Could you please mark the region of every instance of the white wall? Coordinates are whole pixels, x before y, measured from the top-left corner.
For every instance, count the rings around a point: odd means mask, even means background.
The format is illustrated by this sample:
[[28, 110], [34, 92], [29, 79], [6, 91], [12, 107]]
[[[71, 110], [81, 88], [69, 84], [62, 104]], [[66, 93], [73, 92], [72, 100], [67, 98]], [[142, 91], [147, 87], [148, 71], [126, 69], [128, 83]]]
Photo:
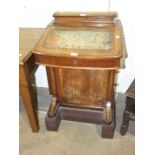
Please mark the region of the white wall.
[[[52, 16], [53, 12], [58, 11], [107, 11], [108, 5], [108, 0], [45, 0], [41, 1], [35, 0], [22, 0], [20, 5], [19, 6], [19, 26], [22, 27], [46, 27], [47, 24], [52, 20]], [[135, 15], [137, 12], [137, 8], [135, 0], [133, 5], [133, 2], [129, 0], [121, 1], [123, 0], [111, 0], [111, 11], [117, 11], [119, 14], [119, 18], [121, 19], [124, 28], [127, 47], [128, 53], [128, 57], [126, 61], [126, 68], [120, 72], [118, 79], [119, 87], [118, 85], [117, 92], [123, 92], [127, 89], [131, 82], [134, 78], [134, 55], [135, 51], [134, 48], [136, 45], [135, 40], [136, 30], [139, 28], [138, 25], [137, 19]], [[45, 69], [42, 65], [37, 72], [36, 74], [37, 86], [40, 87], [47, 87], [47, 81]]]

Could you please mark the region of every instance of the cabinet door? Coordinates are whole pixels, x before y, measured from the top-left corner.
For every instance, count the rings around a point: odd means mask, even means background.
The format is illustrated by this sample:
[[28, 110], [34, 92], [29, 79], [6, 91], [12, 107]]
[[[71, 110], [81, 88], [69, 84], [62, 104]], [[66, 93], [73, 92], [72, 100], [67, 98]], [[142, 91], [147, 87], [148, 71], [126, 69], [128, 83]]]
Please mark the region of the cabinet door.
[[[114, 73], [116, 72], [109, 70], [94, 70], [88, 69], [90, 70], [83, 69], [79, 69], [59, 68], [55, 68], [54, 70], [55, 78], [55, 82], [56, 96], [61, 104], [73, 106], [88, 107], [97, 108], [101, 108], [103, 105], [104, 101], [113, 99], [113, 86], [114, 81], [113, 80], [115, 75]], [[51, 67], [51, 72], [53, 75], [53, 70]], [[51, 84], [53, 83], [52, 81]]]

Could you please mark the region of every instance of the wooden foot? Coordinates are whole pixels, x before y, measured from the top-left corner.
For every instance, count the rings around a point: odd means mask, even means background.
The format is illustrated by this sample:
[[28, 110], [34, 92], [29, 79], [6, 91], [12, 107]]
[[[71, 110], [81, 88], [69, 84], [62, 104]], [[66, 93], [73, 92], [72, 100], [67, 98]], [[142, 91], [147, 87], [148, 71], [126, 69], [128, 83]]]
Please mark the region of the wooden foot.
[[61, 106], [58, 106], [58, 108], [56, 112], [52, 117], [46, 116], [45, 121], [47, 130], [53, 131], [57, 131], [59, 127], [61, 120], [61, 119], [74, 121], [83, 122], [99, 124], [102, 124], [102, 137], [105, 138], [113, 138], [114, 134], [115, 126], [115, 118], [114, 111], [113, 109], [112, 116], [112, 121], [109, 125], [109, 123], [104, 123], [103, 120], [103, 111], [101, 110], [82, 109], [67, 107]]
[[59, 104], [57, 102], [57, 98], [55, 97], [53, 97], [52, 102], [49, 108], [48, 113], [45, 119], [46, 125], [47, 130], [56, 131], [58, 130], [61, 119], [59, 107]]
[[102, 126], [102, 133], [101, 134], [102, 138], [113, 138], [115, 129], [114, 123], [111, 123], [110, 125], [103, 123]]
[[60, 111], [59, 110], [55, 113], [57, 114], [53, 117], [49, 117], [48, 114], [45, 119], [46, 126], [47, 130], [52, 131], [57, 131], [59, 127], [61, 120]]

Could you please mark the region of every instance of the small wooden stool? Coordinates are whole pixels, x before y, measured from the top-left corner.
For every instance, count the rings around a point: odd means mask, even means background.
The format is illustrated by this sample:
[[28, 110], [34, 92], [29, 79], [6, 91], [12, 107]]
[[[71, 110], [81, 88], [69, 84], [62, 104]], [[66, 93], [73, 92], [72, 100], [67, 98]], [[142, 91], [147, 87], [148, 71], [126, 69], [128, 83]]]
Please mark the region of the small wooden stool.
[[123, 122], [121, 126], [120, 132], [122, 136], [125, 135], [128, 129], [129, 123], [130, 120], [134, 121], [135, 119], [135, 81], [134, 79], [132, 83], [126, 92], [125, 94], [126, 96], [126, 106], [124, 112], [123, 118]]

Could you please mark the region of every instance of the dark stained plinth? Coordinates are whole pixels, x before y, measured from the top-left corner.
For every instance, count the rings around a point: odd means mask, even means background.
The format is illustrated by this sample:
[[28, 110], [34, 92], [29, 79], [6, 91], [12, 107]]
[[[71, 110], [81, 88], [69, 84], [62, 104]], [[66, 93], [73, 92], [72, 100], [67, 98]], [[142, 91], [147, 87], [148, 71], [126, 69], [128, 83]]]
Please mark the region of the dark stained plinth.
[[47, 130], [52, 131], [57, 131], [59, 127], [61, 120], [60, 110], [59, 108], [55, 116], [53, 117], [48, 117], [48, 114], [45, 118], [46, 126]]
[[92, 123], [101, 124], [103, 120], [102, 115], [103, 117], [103, 112], [102, 110], [98, 111], [100, 110], [83, 109], [74, 108], [68, 107], [61, 107], [61, 118], [65, 120], [68, 120], [81, 122]]
[[115, 129], [115, 122], [114, 121], [110, 124], [108, 124], [102, 123], [102, 133], [101, 134], [102, 138], [113, 138]]
[[47, 130], [52, 131], [57, 131], [59, 127], [61, 120], [61, 119], [75, 121], [89, 123], [101, 124], [102, 126], [102, 130], [101, 137], [106, 138], [113, 138], [114, 134], [115, 126], [115, 119], [114, 110], [113, 113], [113, 119], [112, 123], [109, 124], [103, 123], [103, 115], [104, 111], [102, 110], [83, 109], [77, 108], [73, 108], [69, 107], [59, 106], [59, 108], [55, 116], [54, 117], [50, 117], [47, 115], [45, 119], [46, 126]]

